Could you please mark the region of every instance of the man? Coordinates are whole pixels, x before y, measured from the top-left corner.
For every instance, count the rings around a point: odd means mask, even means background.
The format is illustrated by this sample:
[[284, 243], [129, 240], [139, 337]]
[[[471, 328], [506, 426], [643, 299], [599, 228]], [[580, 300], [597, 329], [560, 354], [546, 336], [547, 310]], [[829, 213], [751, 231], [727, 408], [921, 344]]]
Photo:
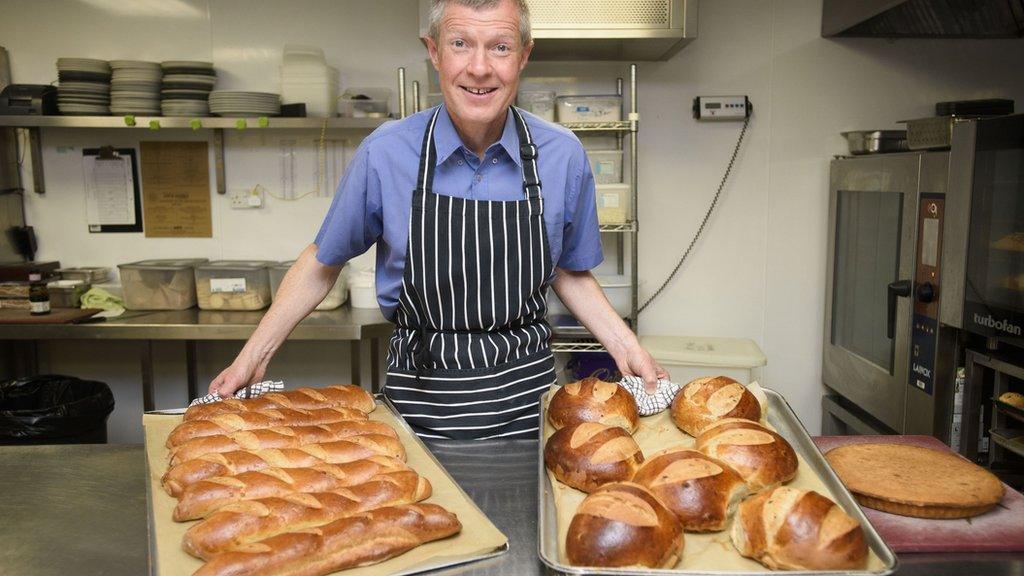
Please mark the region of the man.
[[314, 243], [306, 248], [281, 283], [277, 299], [234, 362], [211, 383], [210, 390], [224, 396], [262, 377], [272, 356], [293, 328], [324, 298], [345, 262], [377, 243], [377, 293], [382, 312], [397, 325], [389, 346], [385, 392], [418, 434], [435, 438], [535, 437], [539, 396], [555, 381], [545, 300], [548, 285], [607, 349], [623, 373], [643, 377], [650, 392], [665, 373], [643, 348], [609, 303], [589, 271], [602, 261], [592, 175], [582, 146], [571, 132], [511, 107], [532, 47], [528, 11], [524, 0], [435, 0], [431, 8], [428, 50], [440, 79], [445, 104], [379, 128], [361, 143]]

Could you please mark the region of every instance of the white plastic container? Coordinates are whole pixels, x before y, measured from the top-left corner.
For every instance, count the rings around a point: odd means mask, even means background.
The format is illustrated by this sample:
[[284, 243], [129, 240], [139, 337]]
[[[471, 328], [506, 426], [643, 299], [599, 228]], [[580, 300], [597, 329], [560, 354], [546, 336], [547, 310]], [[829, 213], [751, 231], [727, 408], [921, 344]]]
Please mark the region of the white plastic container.
[[560, 122], [605, 122], [621, 120], [621, 113], [622, 97], [615, 95], [575, 95], [571, 96], [560, 96], [556, 99], [557, 117]]
[[749, 339], [739, 338], [672, 336], [657, 336], [649, 335], [639, 337], [640, 343], [669, 374], [672, 381], [681, 385], [699, 377], [725, 375], [745, 384], [761, 378], [761, 367], [766, 364], [766, 357], [756, 343]]
[[596, 184], [613, 184], [622, 183], [623, 179], [622, 165], [623, 163], [623, 152], [620, 150], [596, 150], [592, 151], [588, 151], [587, 155]]
[[631, 216], [631, 188], [629, 184], [596, 184], [596, 202], [598, 213], [598, 220], [600, 224], [624, 224], [628, 222]]
[[379, 307], [375, 286], [375, 270], [359, 270], [352, 272], [349, 278], [350, 301], [353, 308], [374, 309]]
[[[348, 298], [348, 292], [347, 279], [349, 272], [349, 267], [345, 265], [342, 269], [334, 285], [321, 303], [316, 306], [315, 310], [332, 310], [341, 306]], [[288, 261], [275, 264], [269, 268], [269, 275], [272, 300], [276, 300], [276, 295], [286, 273], [294, 263], [294, 261]]]
[[[630, 279], [624, 275], [605, 275], [595, 274], [594, 276], [614, 309], [623, 318], [629, 316], [631, 309], [631, 288]], [[549, 291], [548, 304], [548, 316], [572, 314], [553, 291]]]
[[346, 89], [341, 97], [339, 112], [342, 117], [387, 117], [389, 110], [389, 104], [391, 96], [391, 90], [387, 88], [363, 88], [355, 87]]
[[555, 92], [542, 90], [520, 90], [517, 95], [517, 106], [545, 120], [553, 122], [555, 119]]
[[207, 259], [156, 259], [118, 265], [126, 308], [130, 310], [183, 310], [195, 306], [197, 302], [194, 267], [207, 261]]
[[271, 299], [268, 268], [275, 263], [267, 261], [239, 260], [222, 260], [201, 264], [195, 268], [195, 285], [199, 308], [205, 310], [259, 310], [269, 306]]
[[333, 117], [337, 115], [338, 88], [339, 73], [337, 69], [326, 67], [319, 73], [298, 74], [288, 71], [282, 66], [281, 81], [281, 99], [283, 104], [300, 103], [305, 103], [307, 117]]
[[577, 136], [587, 152], [594, 151], [604, 151], [616, 149], [619, 145], [616, 136], [600, 135], [581, 133]]

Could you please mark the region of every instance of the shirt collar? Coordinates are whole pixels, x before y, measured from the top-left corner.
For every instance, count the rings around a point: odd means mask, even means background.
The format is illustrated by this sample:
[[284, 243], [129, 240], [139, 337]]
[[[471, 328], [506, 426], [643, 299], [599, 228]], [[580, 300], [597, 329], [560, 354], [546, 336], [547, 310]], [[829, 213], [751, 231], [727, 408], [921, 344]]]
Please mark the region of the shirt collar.
[[[464, 146], [462, 141], [457, 132], [445, 106], [442, 103], [442, 111], [439, 115], [435, 128], [434, 143], [437, 155], [435, 164], [439, 165], [447, 160], [451, 155]], [[514, 115], [507, 110], [504, 129], [498, 143], [515, 163], [520, 166], [522, 162], [519, 152], [519, 142]]]

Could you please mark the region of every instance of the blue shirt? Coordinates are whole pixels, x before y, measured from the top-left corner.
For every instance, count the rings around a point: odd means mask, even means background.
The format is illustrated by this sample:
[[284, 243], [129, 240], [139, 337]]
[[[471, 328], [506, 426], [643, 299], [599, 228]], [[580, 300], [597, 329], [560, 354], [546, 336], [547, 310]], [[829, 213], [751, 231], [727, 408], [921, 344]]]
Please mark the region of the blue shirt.
[[[362, 141], [342, 180], [330, 209], [314, 241], [318, 248], [316, 258], [325, 265], [340, 265], [368, 250], [372, 244], [377, 243], [376, 289], [381, 310], [390, 319], [398, 304], [405, 264], [412, 194], [416, 185], [423, 134], [434, 109], [429, 109], [401, 120], [385, 123]], [[557, 267], [574, 271], [591, 270], [603, 261], [595, 200], [595, 184], [584, 149], [573, 132], [524, 112], [524, 117], [538, 151], [538, 166], [544, 201], [544, 217], [552, 259]], [[487, 148], [483, 161], [463, 144], [445, 108], [441, 110], [435, 129], [436, 165], [433, 186], [434, 193], [470, 199], [507, 201], [523, 199], [521, 161], [514, 117], [509, 113], [500, 140]]]

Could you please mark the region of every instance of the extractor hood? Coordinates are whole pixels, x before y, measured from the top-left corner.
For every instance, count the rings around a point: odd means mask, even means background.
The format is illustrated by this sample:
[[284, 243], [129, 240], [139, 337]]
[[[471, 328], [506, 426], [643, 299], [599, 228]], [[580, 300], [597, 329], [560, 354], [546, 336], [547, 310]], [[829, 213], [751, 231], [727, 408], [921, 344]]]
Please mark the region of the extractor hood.
[[[698, 0], [527, 0], [531, 13], [532, 32], [535, 44], [530, 60], [618, 60], [641, 61], [666, 60], [697, 37]], [[430, 0], [420, 0], [420, 38], [426, 37], [428, 30], [428, 13]]]
[[824, 0], [822, 20], [822, 37], [939, 38], [1024, 38], [1024, 0]]

